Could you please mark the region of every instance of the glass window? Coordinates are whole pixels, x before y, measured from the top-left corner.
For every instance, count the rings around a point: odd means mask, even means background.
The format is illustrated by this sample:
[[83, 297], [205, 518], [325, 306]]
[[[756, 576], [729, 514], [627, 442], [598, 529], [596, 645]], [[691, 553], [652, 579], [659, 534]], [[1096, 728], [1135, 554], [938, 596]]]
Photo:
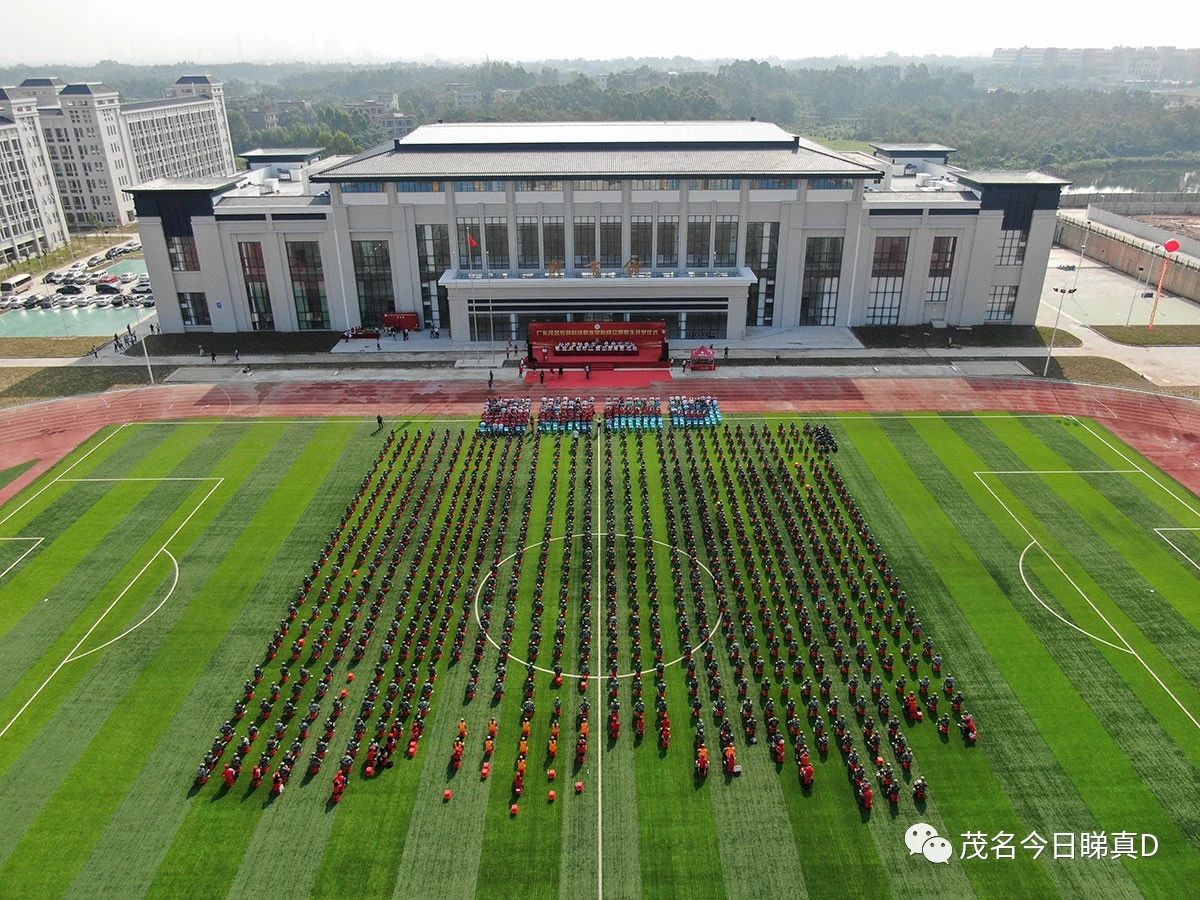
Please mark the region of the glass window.
[[506, 192], [506, 182], [502, 180], [474, 180], [472, 181], [457, 181], [453, 182], [454, 186], [456, 192]]
[[840, 278], [844, 240], [840, 237], [809, 237], [806, 241], [806, 248], [799, 325], [827, 326], [836, 324]]
[[631, 256], [648, 269], [653, 263], [653, 220], [651, 216], [632, 216], [631, 221]]
[[206, 296], [204, 292], [185, 292], [177, 295], [183, 323], [186, 326], [194, 326], [211, 327], [211, 321]]
[[275, 330], [261, 242], [238, 242], [241, 269], [247, 297], [251, 326], [253, 330]]
[[539, 236], [539, 219], [535, 217], [517, 217], [516, 222], [517, 250], [517, 268], [522, 269], [538, 269], [540, 265]]
[[1011, 321], [1013, 317], [1017, 295], [1018, 286], [1000, 286], [992, 287], [987, 309], [987, 321]]
[[172, 271], [199, 271], [198, 259], [194, 237], [190, 236], [176, 236], [167, 238], [167, 247]]
[[595, 179], [593, 180], [582, 180], [571, 182], [574, 191], [599, 191], [620, 190], [622, 185], [621, 179]]
[[395, 182], [395, 188], [398, 193], [444, 192], [446, 183], [441, 181], [423, 181], [403, 180]]
[[550, 179], [525, 179], [523, 180], [515, 180], [513, 184], [516, 191], [563, 191], [563, 181]]
[[484, 222], [484, 232], [486, 249], [487, 269], [492, 270], [502, 271], [509, 269], [510, 261], [507, 222], [506, 217], [485, 217]]
[[711, 218], [707, 216], [688, 216], [686, 243], [686, 265], [691, 268], [707, 268], [710, 264], [712, 254], [711, 239]]
[[384, 185], [380, 182], [345, 182], [340, 185], [342, 193], [377, 193], [384, 192]]
[[286, 246], [294, 301], [299, 330], [327, 330], [330, 326], [319, 243], [315, 241], [289, 241]]
[[996, 265], [1001, 266], [1016, 266], [1023, 265], [1028, 237], [1028, 232], [1024, 230], [1014, 229], [1001, 230], [1000, 240], [997, 246]]
[[675, 178], [662, 178], [658, 179], [636, 179], [631, 181], [631, 190], [644, 190], [675, 191], [679, 189], [679, 179]]
[[565, 219], [561, 216], [549, 216], [542, 219], [543, 253], [546, 268], [557, 268], [560, 272], [565, 265]]
[[611, 267], [619, 267], [623, 265], [624, 261], [622, 257], [622, 221], [620, 216], [601, 216], [599, 226], [600, 251], [599, 260], [602, 266]]
[[657, 223], [656, 255], [655, 266], [662, 268], [674, 268], [678, 266], [678, 246], [679, 216], [659, 216]]
[[799, 180], [795, 178], [760, 178], [758, 179], [751, 179], [749, 185], [751, 189], [788, 190], [796, 190], [799, 186]]
[[448, 299], [443, 300], [444, 291], [440, 291], [438, 281], [450, 265], [449, 229], [445, 224], [416, 225], [417, 252], [424, 322], [435, 327], [449, 324]]
[[768, 326], [773, 324], [773, 306], [777, 267], [779, 223], [775, 222], [748, 222], [746, 253], [746, 264], [755, 274], [758, 280], [757, 284], [752, 286], [747, 306], [747, 325]]
[[949, 289], [956, 246], [956, 237], [948, 236], [939, 236], [934, 238], [926, 295], [926, 301], [939, 303], [949, 301]]
[[573, 231], [574, 253], [574, 265], [577, 269], [586, 267], [596, 259], [596, 237], [595, 218], [590, 216], [576, 216], [574, 220]]
[[367, 327], [378, 327], [382, 325], [384, 313], [395, 310], [389, 247], [386, 240], [351, 241], [361, 324]]
[[738, 217], [730, 215], [721, 215], [716, 217], [713, 265], [719, 267], [731, 267], [736, 265], [738, 237]]
[[740, 179], [732, 178], [713, 178], [709, 179], [689, 179], [688, 184], [690, 190], [736, 190], [740, 189]]
[[866, 325], [894, 325], [899, 324], [908, 242], [908, 237], [890, 237], [878, 236], [876, 240], [866, 318]]
[[854, 180], [842, 178], [818, 178], [809, 180], [808, 185], [809, 189], [814, 190], [852, 189]]
[[460, 269], [475, 270], [481, 270], [483, 266], [482, 258], [481, 235], [478, 218], [457, 218], [457, 237]]

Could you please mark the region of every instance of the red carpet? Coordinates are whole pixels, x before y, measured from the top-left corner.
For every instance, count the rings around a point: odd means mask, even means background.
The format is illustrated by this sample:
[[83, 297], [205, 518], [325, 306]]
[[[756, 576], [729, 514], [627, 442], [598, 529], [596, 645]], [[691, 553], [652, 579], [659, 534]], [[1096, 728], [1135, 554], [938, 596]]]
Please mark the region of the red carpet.
[[[556, 373], [547, 372], [544, 384], [546, 388], [566, 387], [594, 391], [600, 391], [612, 388], [633, 388], [648, 387], [656, 383], [663, 383], [672, 381], [672, 376], [669, 370], [641, 370], [620, 369], [605, 371], [593, 371], [589, 381], [582, 370], [565, 370], [563, 376], [559, 377]], [[538, 373], [534, 372], [525, 376], [525, 384], [541, 386]]]

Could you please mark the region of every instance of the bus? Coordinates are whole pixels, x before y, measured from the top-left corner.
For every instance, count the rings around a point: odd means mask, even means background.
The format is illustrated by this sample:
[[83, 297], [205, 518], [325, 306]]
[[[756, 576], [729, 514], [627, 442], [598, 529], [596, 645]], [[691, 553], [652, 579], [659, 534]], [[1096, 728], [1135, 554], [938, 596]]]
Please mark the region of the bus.
[[0, 294], [17, 294], [30, 290], [33, 284], [33, 278], [28, 274], [18, 274], [9, 277], [0, 282]]

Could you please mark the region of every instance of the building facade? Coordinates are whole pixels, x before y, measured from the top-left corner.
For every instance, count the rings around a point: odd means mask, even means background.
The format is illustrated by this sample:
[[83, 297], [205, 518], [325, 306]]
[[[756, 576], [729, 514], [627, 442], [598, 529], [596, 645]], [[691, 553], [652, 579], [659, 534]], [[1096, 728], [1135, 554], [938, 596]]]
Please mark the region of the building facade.
[[834, 152], [766, 123], [752, 122], [472, 124], [422, 126], [403, 140], [352, 158], [326, 159], [300, 169], [287, 185], [267, 184], [258, 174], [188, 181], [161, 180], [131, 189], [164, 330], [335, 329], [378, 325], [386, 311], [411, 312], [456, 340], [520, 339], [530, 321], [665, 321], [672, 340], [732, 339], [800, 326], [1033, 323], [1052, 239], [1061, 180], [1035, 173], [969, 172], [949, 164], [953, 149], [939, 145], [878, 144], [874, 154]]
[[0, 88], [0, 265], [41, 254], [64, 244], [67, 238], [66, 222], [56, 189], [50, 159], [41, 135], [36, 97], [26, 93]]
[[133, 220], [134, 210], [128, 187], [159, 177], [197, 177], [233, 174], [234, 164], [222, 85], [207, 75], [182, 76], [161, 100], [122, 103], [118, 91], [102, 83], [66, 84], [54, 77], [29, 78], [10, 93], [27, 95], [35, 99], [41, 139], [53, 172], [53, 181], [67, 226], [121, 226]]

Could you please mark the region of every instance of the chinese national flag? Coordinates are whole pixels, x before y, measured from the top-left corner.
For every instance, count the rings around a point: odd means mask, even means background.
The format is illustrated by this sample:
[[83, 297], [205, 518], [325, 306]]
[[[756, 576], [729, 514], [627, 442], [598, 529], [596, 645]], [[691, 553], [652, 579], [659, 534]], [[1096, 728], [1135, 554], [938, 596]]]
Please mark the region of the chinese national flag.
[[478, 248], [479, 244], [470, 231], [468, 231], [467, 236], [468, 243], [471, 248]]

